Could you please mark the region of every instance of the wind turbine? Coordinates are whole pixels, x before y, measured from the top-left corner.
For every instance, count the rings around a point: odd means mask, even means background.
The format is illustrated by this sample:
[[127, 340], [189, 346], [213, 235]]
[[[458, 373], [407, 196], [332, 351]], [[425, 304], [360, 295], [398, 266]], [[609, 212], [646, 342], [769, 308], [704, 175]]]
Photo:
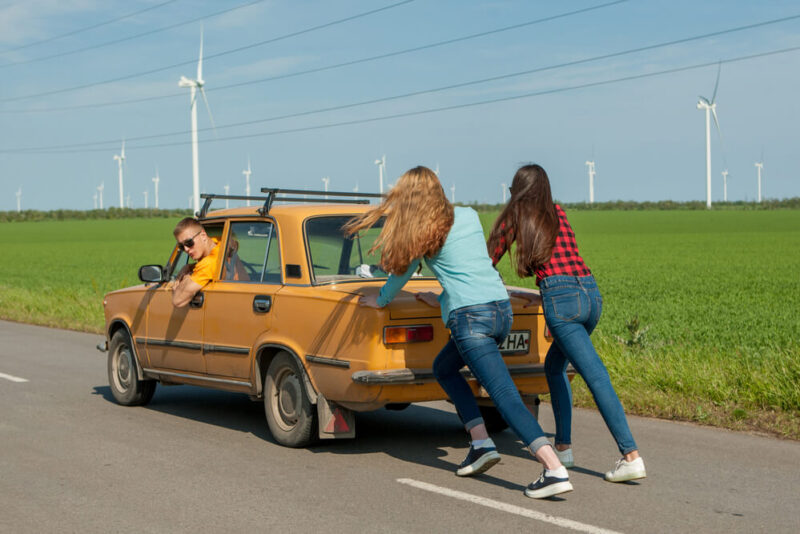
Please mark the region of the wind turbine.
[[[324, 177], [321, 179], [324, 184], [324, 191], [327, 193], [330, 181], [330, 178], [328, 177]], [[328, 197], [326, 193], [325, 198], [327, 201]]]
[[502, 199], [503, 204], [507, 203], [506, 202], [506, 198], [507, 184], [505, 183], [501, 183]]
[[437, 177], [437, 179], [440, 175], [439, 167], [439, 163], [437, 161], [436, 167], [434, 171], [434, 172]]
[[451, 186], [450, 191], [451, 189], [451, 203], [454, 204], [455, 204], [455, 191], [456, 187], [454, 183]]
[[21, 212], [21, 198], [22, 194], [21, 185], [16, 193], [17, 205], [17, 213]]
[[97, 188], [99, 195], [99, 209], [101, 210], [105, 209], [103, 207], [103, 198], [104, 182], [101, 182], [101, 185], [97, 187]]
[[200, 209], [199, 163], [198, 156], [197, 113], [196, 109], [197, 99], [197, 90], [201, 93], [207, 109], [212, 126], [215, 128], [212, 114], [203, 88], [205, 83], [202, 77], [203, 39], [203, 34], [201, 29], [200, 49], [196, 79], [190, 79], [184, 76], [181, 77], [178, 83], [179, 87], [188, 87], [190, 91], [191, 124], [192, 130], [191, 134], [192, 144], [192, 162], [193, 164], [192, 197], [193, 210], [196, 214]]
[[112, 158], [118, 162], [118, 169], [119, 191], [119, 202], [120, 208], [124, 208], [123, 197], [124, 199], [123, 190], [123, 165], [125, 158], [125, 151], [124, 149], [125, 143], [123, 139], [121, 153], [118, 155], [114, 155]]
[[697, 109], [704, 109], [706, 118], [706, 194], [707, 198], [706, 200], [707, 208], [711, 209], [711, 159], [710, 136], [710, 117], [713, 113], [714, 120], [718, 133], [721, 139], [721, 134], [719, 126], [718, 119], [716, 112], [716, 104], [715, 100], [721, 71], [721, 62], [719, 65], [714, 91], [710, 101], [703, 96], [699, 96], [699, 100], [697, 104]]
[[[250, 185], [250, 177], [252, 172], [251, 169], [250, 160], [248, 156], [248, 165], [247, 169], [242, 172], [246, 179], [245, 195], [249, 197], [251, 192]], [[250, 200], [246, 200], [246, 204], [249, 208], [250, 204]]]
[[144, 209], [148, 209], [148, 192], [146, 189], [143, 193], [144, 197]]
[[727, 177], [729, 173], [727, 169], [726, 169], [721, 173], [723, 177], [723, 198], [724, 202], [727, 202]]
[[159, 209], [159, 193], [158, 195], [160, 178], [159, 175], [158, 168], [156, 168], [156, 176], [151, 179], [154, 183], [154, 197], [155, 209]]
[[354, 188], [353, 187], [353, 192], [359, 192], [359, 186], [357, 181], [356, 184]]
[[761, 204], [762, 198], [762, 179], [763, 161], [754, 163], [757, 169], [758, 191], [757, 201]]
[[96, 191], [93, 196], [93, 202], [94, 210], [97, 210], [98, 208], [98, 194]]
[[[227, 183], [224, 187], [226, 197], [229, 194], [229, 191], [230, 187]], [[225, 198], [225, 203], [226, 209], [229, 209], [229, 199]]]
[[386, 163], [386, 156], [382, 155], [381, 159], [377, 159], [373, 162], [379, 167], [379, 193], [383, 195], [383, 185], [384, 175]]
[[596, 173], [595, 170], [595, 160], [590, 160], [585, 162], [585, 164], [588, 168], [589, 182], [589, 203], [592, 204], [594, 203], [594, 178]]

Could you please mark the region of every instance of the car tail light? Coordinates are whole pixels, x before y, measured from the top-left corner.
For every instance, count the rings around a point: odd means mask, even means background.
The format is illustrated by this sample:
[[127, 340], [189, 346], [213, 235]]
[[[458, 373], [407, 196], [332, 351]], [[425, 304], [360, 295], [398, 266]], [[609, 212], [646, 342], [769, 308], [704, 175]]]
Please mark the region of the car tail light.
[[410, 343], [431, 341], [433, 338], [433, 325], [415, 325], [413, 326], [397, 326], [384, 328], [383, 340], [385, 344]]
[[545, 339], [551, 341], [553, 340], [553, 338], [552, 334], [549, 329], [549, 327], [545, 326], [544, 335]]

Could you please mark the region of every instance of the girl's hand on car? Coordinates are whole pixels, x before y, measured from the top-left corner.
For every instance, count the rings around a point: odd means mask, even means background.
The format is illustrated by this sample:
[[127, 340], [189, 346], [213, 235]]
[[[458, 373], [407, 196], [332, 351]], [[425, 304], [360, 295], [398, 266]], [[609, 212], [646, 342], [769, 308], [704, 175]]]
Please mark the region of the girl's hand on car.
[[541, 305], [542, 301], [541, 295], [537, 293], [512, 291], [510, 294], [511, 297], [519, 298], [524, 300], [527, 302], [522, 306], [525, 308], [535, 305]]
[[415, 298], [420, 301], [432, 307], [440, 307], [437, 294], [432, 292], [419, 292], [414, 294]]
[[361, 295], [358, 302], [360, 306], [375, 308], [377, 309], [381, 307], [377, 303], [377, 295]]

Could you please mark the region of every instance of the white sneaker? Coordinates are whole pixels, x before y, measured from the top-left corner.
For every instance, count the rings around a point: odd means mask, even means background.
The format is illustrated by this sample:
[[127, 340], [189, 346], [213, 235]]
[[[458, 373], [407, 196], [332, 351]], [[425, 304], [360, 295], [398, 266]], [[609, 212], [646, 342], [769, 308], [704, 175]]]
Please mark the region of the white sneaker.
[[569, 468], [574, 467], [574, 461], [572, 449], [571, 447], [565, 450], [560, 451], [554, 447], [554, 449], [559, 460], [564, 467]]
[[626, 461], [624, 457], [617, 461], [615, 468], [611, 471], [606, 472], [604, 477], [606, 481], [613, 482], [622, 482], [644, 478], [646, 477], [646, 472], [644, 463], [641, 457], [637, 458], [630, 462]]

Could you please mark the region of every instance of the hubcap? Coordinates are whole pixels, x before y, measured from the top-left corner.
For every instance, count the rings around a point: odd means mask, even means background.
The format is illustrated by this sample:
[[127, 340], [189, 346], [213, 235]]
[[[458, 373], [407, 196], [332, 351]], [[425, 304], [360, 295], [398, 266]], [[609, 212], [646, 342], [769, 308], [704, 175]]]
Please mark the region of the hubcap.
[[288, 426], [292, 426], [296, 424], [298, 420], [298, 409], [301, 401], [300, 396], [302, 392], [297, 376], [288, 370], [281, 374], [277, 390], [277, 410], [281, 420]]
[[127, 391], [131, 386], [131, 381], [132, 377], [131, 375], [132, 369], [130, 352], [125, 348], [121, 348], [118, 353], [115, 363], [116, 363], [116, 371], [114, 374], [118, 388], [122, 391]]

